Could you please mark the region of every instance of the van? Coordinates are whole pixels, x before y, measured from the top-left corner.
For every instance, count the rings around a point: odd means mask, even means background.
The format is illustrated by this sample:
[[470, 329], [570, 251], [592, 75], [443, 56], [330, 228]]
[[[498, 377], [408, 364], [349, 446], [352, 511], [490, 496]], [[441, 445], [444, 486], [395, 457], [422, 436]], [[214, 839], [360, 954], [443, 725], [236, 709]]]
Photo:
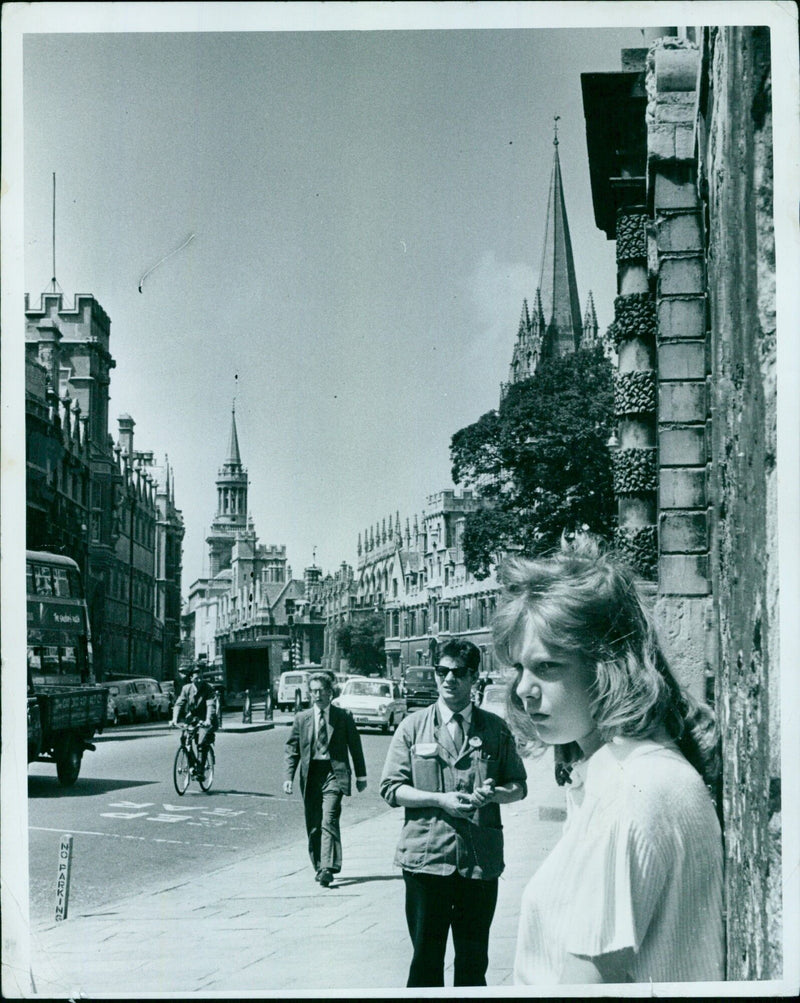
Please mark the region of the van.
[[297, 711], [310, 705], [310, 698], [308, 686], [308, 682], [313, 670], [309, 669], [296, 669], [286, 671], [281, 674], [278, 686], [276, 705], [279, 710], [292, 710]]
[[419, 708], [426, 707], [435, 702], [438, 697], [438, 690], [433, 667], [422, 667], [407, 668], [404, 680], [405, 697], [408, 711]]

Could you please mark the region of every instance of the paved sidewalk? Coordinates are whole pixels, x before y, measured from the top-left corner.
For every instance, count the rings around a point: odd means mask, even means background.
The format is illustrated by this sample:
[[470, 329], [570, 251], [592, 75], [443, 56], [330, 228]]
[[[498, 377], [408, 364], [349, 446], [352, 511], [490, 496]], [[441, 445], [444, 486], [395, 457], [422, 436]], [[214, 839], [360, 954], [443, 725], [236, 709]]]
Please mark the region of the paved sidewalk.
[[[44, 924], [32, 932], [31, 959], [36, 995], [59, 997], [165, 994], [231, 995], [245, 993], [284, 995], [306, 991], [323, 996], [332, 990], [400, 990], [405, 986], [411, 948], [405, 923], [403, 881], [392, 861], [403, 812], [387, 808], [375, 817], [348, 825], [346, 810], [343, 814], [344, 869], [335, 884], [327, 891], [314, 882], [303, 837], [299, 834], [280, 850], [259, 854], [191, 880], [117, 902], [98, 912], [74, 913], [66, 922]], [[527, 761], [530, 794], [526, 800], [502, 808], [506, 838], [506, 871], [501, 878], [497, 911], [492, 929], [488, 985], [510, 987], [520, 896], [526, 882], [559, 836], [563, 817], [563, 794], [554, 781], [551, 756]], [[446, 980], [452, 983], [452, 948], [448, 948]]]

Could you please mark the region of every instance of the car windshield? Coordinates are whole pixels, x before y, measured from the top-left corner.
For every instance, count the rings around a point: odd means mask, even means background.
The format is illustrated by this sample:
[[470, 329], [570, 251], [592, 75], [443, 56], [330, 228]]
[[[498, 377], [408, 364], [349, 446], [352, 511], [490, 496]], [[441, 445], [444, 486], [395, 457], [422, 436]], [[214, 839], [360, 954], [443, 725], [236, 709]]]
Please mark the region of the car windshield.
[[343, 695], [356, 696], [362, 696], [390, 698], [391, 694], [390, 685], [386, 683], [367, 681], [351, 681], [345, 688]]
[[414, 670], [407, 672], [406, 679], [406, 683], [425, 684], [433, 684], [433, 669], [428, 669], [426, 670]]

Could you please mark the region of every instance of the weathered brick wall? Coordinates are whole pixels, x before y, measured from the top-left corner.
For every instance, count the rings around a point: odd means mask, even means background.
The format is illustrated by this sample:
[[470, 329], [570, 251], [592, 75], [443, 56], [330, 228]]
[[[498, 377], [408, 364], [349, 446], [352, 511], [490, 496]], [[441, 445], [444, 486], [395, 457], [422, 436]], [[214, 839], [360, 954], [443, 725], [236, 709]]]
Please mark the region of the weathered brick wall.
[[719, 630], [717, 702], [724, 738], [724, 785], [729, 979], [780, 978], [781, 970], [779, 693], [778, 686], [775, 327], [769, 29], [732, 27], [708, 30], [703, 74], [708, 91], [701, 90], [700, 185], [708, 203], [707, 269], [712, 376], [709, 382], [711, 454], [709, 492], [712, 505], [711, 573]]

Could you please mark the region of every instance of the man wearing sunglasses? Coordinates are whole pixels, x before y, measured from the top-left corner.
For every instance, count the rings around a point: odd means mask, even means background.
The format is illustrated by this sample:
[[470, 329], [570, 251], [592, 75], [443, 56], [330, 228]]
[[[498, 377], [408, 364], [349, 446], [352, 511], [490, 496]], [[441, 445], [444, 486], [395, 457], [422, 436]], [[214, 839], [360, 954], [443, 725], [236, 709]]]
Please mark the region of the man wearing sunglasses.
[[521, 799], [527, 794], [525, 769], [504, 720], [471, 704], [471, 691], [478, 678], [481, 651], [466, 639], [453, 638], [441, 647], [435, 671], [439, 696], [437, 702], [406, 717], [392, 738], [383, 771], [379, 792], [391, 806], [405, 808], [405, 819], [394, 862], [402, 868], [406, 889], [406, 915], [413, 951], [407, 986], [412, 987], [444, 986], [444, 960], [448, 934], [452, 930], [454, 949], [454, 986], [486, 986], [489, 932], [497, 900], [498, 878], [503, 869], [503, 839], [499, 805]]

